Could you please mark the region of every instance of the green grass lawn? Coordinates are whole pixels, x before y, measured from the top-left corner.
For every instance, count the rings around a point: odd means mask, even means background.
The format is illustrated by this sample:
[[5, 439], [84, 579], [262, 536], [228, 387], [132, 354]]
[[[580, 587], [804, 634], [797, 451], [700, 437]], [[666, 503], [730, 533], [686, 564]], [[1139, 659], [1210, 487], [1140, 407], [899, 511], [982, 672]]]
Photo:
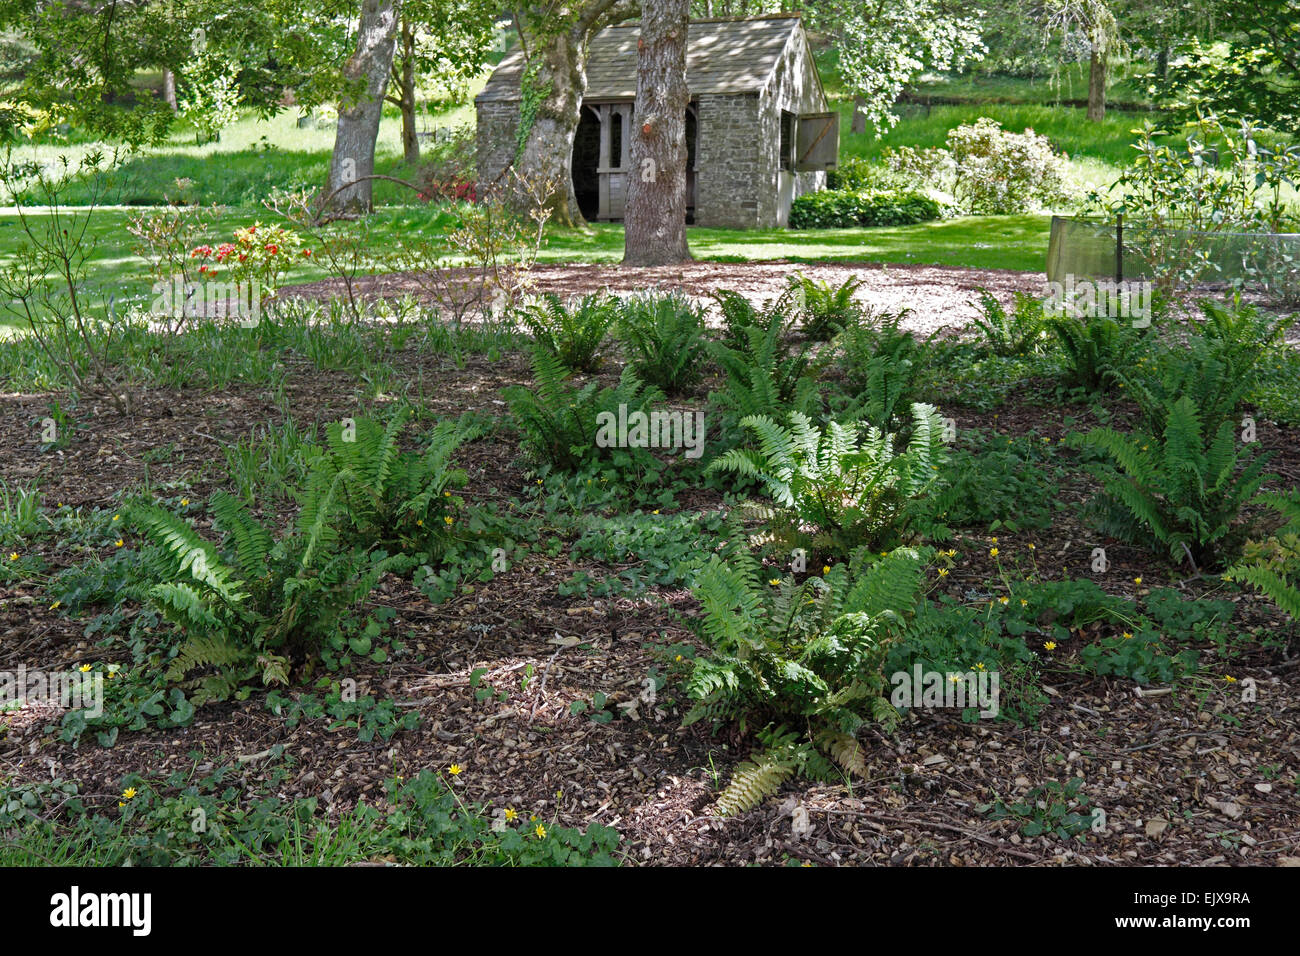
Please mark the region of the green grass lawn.
[[[806, 262], [852, 261], [938, 265], [1040, 271], [1044, 265], [1050, 221], [1044, 215], [960, 218], [911, 226], [828, 230], [740, 230], [689, 228], [689, 244], [696, 259], [737, 262], [768, 259], [787, 259]], [[152, 285], [143, 260], [133, 252], [134, 238], [126, 231], [131, 217], [147, 210], [108, 206], [94, 212], [87, 235], [94, 244], [88, 282], [93, 298], [144, 301]], [[615, 263], [622, 259], [624, 238], [622, 224], [595, 224], [585, 231], [552, 229], [539, 260], [545, 263]], [[441, 228], [442, 214], [437, 206], [382, 207], [372, 221], [372, 246], [378, 251], [411, 234], [427, 234]], [[0, 209], [0, 268], [7, 268], [25, 237], [13, 209]], [[273, 221], [267, 211], [248, 207], [229, 210], [209, 240], [215, 243], [256, 220]], [[286, 282], [307, 282], [327, 276], [317, 262], [300, 261]], [[42, 212], [28, 212], [33, 222], [40, 223]]]

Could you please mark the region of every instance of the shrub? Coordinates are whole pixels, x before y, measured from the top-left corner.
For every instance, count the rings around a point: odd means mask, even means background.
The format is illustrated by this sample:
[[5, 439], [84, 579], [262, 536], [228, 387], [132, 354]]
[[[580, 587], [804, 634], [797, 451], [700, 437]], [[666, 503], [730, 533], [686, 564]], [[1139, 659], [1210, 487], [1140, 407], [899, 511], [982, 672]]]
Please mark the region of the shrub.
[[233, 242], [224, 242], [215, 247], [203, 244], [190, 251], [190, 257], [199, 261], [198, 272], [207, 280], [215, 280], [225, 271], [230, 271], [229, 280], [236, 282], [257, 282], [262, 299], [274, 298], [280, 281], [306, 250], [300, 250], [302, 239], [297, 233], [276, 225], [266, 225], [257, 222], [234, 233]]
[[1063, 157], [1054, 152], [1049, 140], [1030, 129], [1018, 134], [1002, 129], [999, 122], [982, 116], [975, 123], [959, 126], [948, 133], [946, 149], [914, 150], [907, 146], [893, 151], [887, 156], [891, 169], [952, 194], [963, 212], [974, 215], [1021, 213], [1033, 209], [1058, 205], [1068, 199]]
[[906, 451], [895, 453], [893, 436], [873, 427], [860, 442], [861, 423], [829, 423], [823, 433], [802, 413], [791, 413], [788, 428], [764, 416], [746, 417], [740, 424], [754, 436], [756, 448], [732, 448], [711, 463], [708, 471], [723, 471], [759, 480], [771, 499], [771, 505], [755, 508], [768, 524], [773, 540], [784, 549], [803, 548], [817, 554], [847, 554], [864, 544], [874, 550], [895, 545], [930, 514], [928, 496], [946, 456], [934, 407], [918, 404], [912, 407], [914, 430]]
[[623, 302], [616, 332], [629, 354], [628, 362], [638, 379], [671, 394], [680, 394], [688, 391], [702, 379], [704, 352], [704, 312], [682, 294], [655, 295], [647, 293], [629, 297]]
[[920, 193], [903, 191], [857, 192], [822, 190], [797, 197], [792, 203], [788, 226], [795, 229], [824, 228], [842, 228], [910, 225], [941, 218], [943, 208], [937, 201]]
[[860, 157], [850, 156], [840, 158], [836, 169], [827, 172], [826, 190], [853, 192], [878, 191], [898, 189], [904, 185], [903, 179], [885, 166], [879, 165]]
[[603, 362], [597, 354], [610, 328], [618, 318], [620, 309], [618, 299], [598, 292], [566, 306], [557, 295], [548, 294], [542, 302], [525, 307], [520, 313], [521, 322], [532, 336], [539, 348], [555, 356], [564, 366], [577, 371], [595, 372]]
[[891, 728], [899, 716], [888, 700], [882, 666], [889, 637], [918, 602], [928, 551], [899, 549], [873, 562], [855, 561], [851, 569], [842, 564], [796, 585], [789, 577], [773, 588], [752, 556], [739, 550], [726, 560], [714, 554], [697, 572], [693, 589], [704, 611], [696, 626], [707, 653], [694, 660], [685, 690], [695, 703], [683, 724], [706, 718], [764, 727], [757, 735], [761, 749], [737, 770], [716, 803], [719, 813], [730, 816], [758, 805], [796, 772], [814, 779], [832, 778], [836, 767], [862, 778], [866, 769], [856, 732], [869, 719]]

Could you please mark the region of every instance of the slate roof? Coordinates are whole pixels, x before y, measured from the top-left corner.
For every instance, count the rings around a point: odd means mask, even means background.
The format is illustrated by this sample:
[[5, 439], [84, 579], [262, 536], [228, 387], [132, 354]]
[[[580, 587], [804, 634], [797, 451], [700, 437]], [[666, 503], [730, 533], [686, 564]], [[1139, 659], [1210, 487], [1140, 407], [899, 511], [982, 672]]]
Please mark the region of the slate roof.
[[[744, 19], [693, 20], [688, 24], [687, 87], [691, 94], [757, 92], [766, 85], [793, 32], [801, 28], [798, 14]], [[587, 100], [632, 98], [636, 93], [638, 23], [605, 28], [590, 41], [588, 51], [588, 79]], [[475, 102], [518, 100], [522, 54], [518, 49], [505, 58], [491, 76]]]

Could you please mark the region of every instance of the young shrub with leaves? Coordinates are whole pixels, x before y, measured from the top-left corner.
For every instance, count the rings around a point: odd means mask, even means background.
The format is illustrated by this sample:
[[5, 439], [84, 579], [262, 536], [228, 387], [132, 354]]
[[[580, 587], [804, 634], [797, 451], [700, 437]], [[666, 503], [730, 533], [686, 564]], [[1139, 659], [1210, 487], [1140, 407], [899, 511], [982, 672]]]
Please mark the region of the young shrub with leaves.
[[1231, 581], [1248, 583], [1294, 620], [1300, 621], [1300, 492], [1293, 491], [1289, 495], [1273, 494], [1260, 495], [1260, 500], [1278, 512], [1286, 523], [1265, 540], [1247, 542], [1241, 560], [1223, 575]]
[[381, 576], [408, 561], [400, 556], [352, 553], [341, 549], [337, 524], [340, 489], [348, 476], [316, 471], [311, 475], [295, 527], [276, 538], [273, 525], [256, 520], [242, 501], [221, 491], [211, 499], [216, 527], [225, 534], [221, 548], [200, 536], [188, 522], [152, 504], [131, 509], [130, 518], [148, 539], [167, 554], [169, 575], [148, 590], [148, 599], [159, 614], [186, 636], [165, 677], [195, 691], [190, 696], [196, 705], [209, 700], [225, 700], [250, 683], [287, 684], [292, 666], [317, 657], [321, 644], [333, 634], [343, 613], [365, 599]]
[[453, 468], [450, 461], [462, 443], [474, 436], [475, 430], [456, 421], [439, 422], [428, 435], [428, 448], [422, 453], [401, 450], [397, 443], [411, 415], [410, 408], [401, 408], [384, 424], [367, 418], [331, 423], [326, 430], [328, 451], [317, 466], [328, 479], [342, 475], [339, 497], [343, 516], [354, 542], [365, 547], [379, 546], [394, 551], [423, 552], [427, 561], [441, 558], [451, 540], [455, 514], [464, 501], [452, 492], [465, 486], [467, 478], [464, 470]]
[[861, 440], [862, 423], [829, 423], [823, 432], [805, 414], [791, 413], [788, 428], [764, 416], [746, 417], [740, 424], [752, 434], [757, 447], [730, 449], [711, 463], [708, 471], [722, 471], [758, 479], [770, 496], [772, 504], [755, 506], [755, 510], [767, 522], [774, 542], [783, 549], [803, 548], [817, 555], [844, 555], [863, 545], [877, 551], [906, 539], [917, 525], [929, 525], [931, 491], [946, 457], [938, 415], [932, 405], [913, 405], [913, 435], [905, 451], [895, 452], [895, 436], [870, 426]]
[[868, 719], [892, 728], [899, 714], [890, 704], [882, 667], [890, 640], [918, 603], [929, 551], [902, 548], [882, 558], [867, 557], [796, 584], [791, 578], [765, 583], [759, 563], [742, 548], [725, 558], [714, 555], [698, 569], [693, 590], [704, 610], [697, 627], [708, 653], [696, 659], [685, 689], [695, 703], [683, 724], [707, 718], [717, 723], [738, 720], [742, 729], [760, 726], [758, 751], [739, 767], [717, 802], [718, 813], [729, 816], [753, 808], [795, 774], [823, 780], [835, 777], [836, 769], [863, 777], [866, 767], [856, 733]]
[[1184, 396], [1166, 405], [1164, 430], [1157, 435], [1144, 432], [1123, 434], [1107, 427], [1069, 437], [1074, 446], [1094, 449], [1113, 462], [1115, 469], [1095, 471], [1105, 490], [1102, 525], [1108, 533], [1165, 550], [1176, 563], [1187, 558], [1196, 570], [1213, 568], [1231, 551], [1239, 513], [1271, 476], [1262, 472], [1269, 453], [1256, 457], [1252, 443], [1239, 443], [1233, 421], [1208, 422], [1190, 397]]
[[567, 305], [551, 293], [540, 302], [524, 308], [519, 313], [521, 322], [534, 339], [539, 348], [555, 356], [561, 364], [574, 371], [593, 372], [598, 370], [603, 361], [598, 352], [612, 326], [619, 317], [620, 307], [618, 300], [606, 294], [591, 294]]
[[679, 292], [662, 295], [646, 293], [632, 296], [623, 302], [616, 333], [628, 352], [628, 363], [638, 379], [669, 394], [687, 393], [701, 380], [704, 354], [704, 312]]
[[831, 339], [849, 324], [860, 312], [859, 306], [854, 302], [853, 295], [862, 284], [862, 280], [852, 275], [844, 283], [837, 287], [826, 281], [813, 279], [800, 273], [789, 278], [789, 285], [802, 297], [804, 317], [803, 332], [810, 339], [824, 341]]

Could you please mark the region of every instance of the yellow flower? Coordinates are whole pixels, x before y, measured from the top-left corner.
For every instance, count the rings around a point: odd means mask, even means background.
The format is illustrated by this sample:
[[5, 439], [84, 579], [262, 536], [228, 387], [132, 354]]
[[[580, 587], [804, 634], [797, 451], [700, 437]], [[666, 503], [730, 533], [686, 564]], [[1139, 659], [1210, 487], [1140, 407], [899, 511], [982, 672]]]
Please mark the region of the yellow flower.
[[1141, 585], [1143, 580], [1141, 576], [1139, 576], [1134, 578], [1134, 583], [1138, 585]]
[[180, 503], [182, 507], [189, 505], [189, 498], [182, 498]]
[[952, 558], [956, 556], [957, 552], [953, 549], [950, 549], [943, 553], [948, 557]]
[[516, 811], [512, 808], [506, 808], [505, 813], [505, 819], [510, 822], [512, 822], [517, 819], [518, 815]]
[[128, 800], [132, 799], [136, 796], [137, 792], [134, 787], [127, 787], [122, 793], [123, 799]]
[[1023, 608], [1028, 606], [1028, 601], [1024, 598], [1020, 599], [1020, 604]]
[[780, 582], [778, 578], [769, 580], [769, 585], [773, 587], [778, 587]]
[[450, 497], [450, 492], [448, 491], [444, 491], [444, 497]]
[[999, 555], [999, 549], [996, 547], [992, 547], [989, 551], [990, 556], [995, 557]]
[[124, 541], [120, 538], [115, 541], [115, 546], [119, 548], [124, 546]]
[[422, 519], [417, 519], [417, 523], [416, 521], [417, 526], [422, 527], [424, 523]]
[[464, 768], [460, 764], [454, 763], [449, 766], [448, 771], [451, 775], [455, 776], [460, 774]]
[[677, 656], [676, 654], [675, 662], [680, 662], [683, 660], [683, 656], [679, 654]]
[[540, 823], [535, 826], [534, 832], [539, 839], [544, 839], [547, 833], [546, 828]]
[[1126, 631], [1122, 633], [1122, 638], [1127, 640], [1133, 637], [1132, 633]]
[[112, 518], [112, 522], [116, 522], [120, 520], [120, 514], [115, 514]]
[[446, 516], [443, 521], [449, 526], [454, 525], [454, 518], [450, 516]]
[[1225, 675], [1223, 679], [1227, 682], [1232, 683], [1238, 682], [1236, 678], [1230, 675]]
[[996, 536], [991, 538], [992, 543], [996, 545], [998, 543], [998, 539]]
[[949, 572], [947, 568], [940, 568], [938, 571], [938, 576], [942, 578], [948, 576]]
[[537, 485], [542, 485], [543, 483], [542, 479], [537, 479], [536, 482]]
[[657, 515], [660, 513], [659, 509], [655, 509], [652, 513], [652, 514]]
[[9, 558], [10, 562], [18, 560], [19, 556], [18, 552], [14, 551], [9, 554]]
[[1028, 544], [1028, 549], [1032, 551], [1036, 549], [1036, 545], [1032, 542]]
[[50, 605], [50, 610], [55, 610], [61, 606], [61, 601], [57, 600]]
[[88, 672], [92, 669], [90, 664], [82, 664], [79, 668], [80, 672], [84, 673]]
[[831, 569], [829, 565], [824, 565], [823, 570], [823, 574], [827, 574], [829, 573]]
[[974, 669], [981, 671], [983, 671], [986, 669], [984, 664], [981, 662], [975, 664]]
[[1046, 641], [1043, 646], [1046, 650], [1051, 651], [1055, 650], [1057, 646], [1055, 642], [1051, 641]]
[[960, 675], [955, 674], [950, 677], [950, 682], [955, 684], [963, 682]]

